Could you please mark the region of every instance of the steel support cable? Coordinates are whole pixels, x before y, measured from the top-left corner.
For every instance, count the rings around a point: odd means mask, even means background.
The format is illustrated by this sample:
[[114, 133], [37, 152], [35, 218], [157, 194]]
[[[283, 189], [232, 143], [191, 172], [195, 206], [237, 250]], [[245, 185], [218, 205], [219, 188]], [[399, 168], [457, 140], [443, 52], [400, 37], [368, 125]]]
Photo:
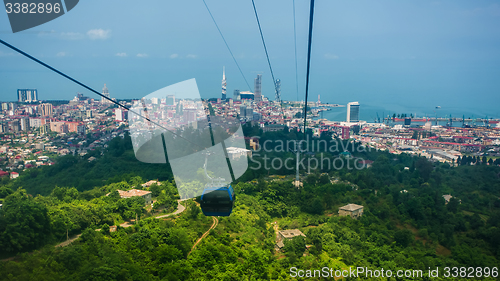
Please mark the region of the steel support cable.
[[[252, 3], [256, 19], [258, 25], [261, 38], [264, 48], [267, 60], [270, 70], [273, 81], [275, 92], [277, 92], [276, 80], [275, 79], [271, 64], [267, 49], [264, 38], [258, 15], [254, 1], [255, 0], [252, 0]], [[281, 98], [280, 99], [280, 106], [282, 114], [283, 119], [285, 119], [284, 113], [282, 105]]]
[[203, 0], [203, 2], [206, 8], [216, 27], [224, 42], [234, 61], [239, 70], [247, 85], [250, 91], [252, 91], [252, 90], [248, 82], [239, 65], [228, 44], [220, 29], [213, 16], [205, 0]]
[[134, 114], [143, 118], [153, 124], [154, 124], [163, 129], [170, 132], [175, 135], [201, 148], [205, 148], [205, 147], [191, 141], [178, 134], [173, 131], [166, 128], [144, 116], [117, 102], [109, 98], [95, 90], [73, 78], [56, 69], [32, 56], [8, 43], [0, 39], [0, 43], [19, 53], [28, 58], [53, 71], [60, 75], [81, 86], [92, 92], [125, 109]]
[[308, 51], [307, 58], [306, 79], [305, 99], [304, 112], [304, 140], [306, 137], [306, 128], [307, 112], [307, 108], [308, 94], [309, 86], [310, 64], [311, 47], [312, 39], [313, 23], [314, 7], [314, 0], [311, 0], [310, 7], [309, 29], [308, 40]]
[[299, 98], [298, 89], [298, 75], [297, 56], [297, 49], [296, 30], [296, 24], [295, 5], [295, 0], [293, 0], [293, 14], [294, 38], [294, 42], [295, 60], [295, 65], [296, 83], [296, 91], [297, 99], [296, 98], [297, 102]]

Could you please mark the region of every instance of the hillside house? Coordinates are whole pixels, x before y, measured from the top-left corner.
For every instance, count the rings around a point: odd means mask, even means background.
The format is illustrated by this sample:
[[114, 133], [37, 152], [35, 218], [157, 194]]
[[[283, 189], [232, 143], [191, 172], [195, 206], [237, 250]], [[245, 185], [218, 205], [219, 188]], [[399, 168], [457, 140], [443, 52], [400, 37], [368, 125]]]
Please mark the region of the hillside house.
[[144, 198], [145, 200], [145, 204], [151, 204], [152, 202], [152, 193], [149, 191], [140, 190], [136, 189], [132, 189], [127, 191], [117, 190], [118, 191], [121, 198], [129, 198], [139, 196]]
[[286, 230], [278, 231], [277, 240], [275, 247], [276, 251], [279, 251], [283, 249], [285, 240], [290, 240], [295, 237], [302, 236], [305, 238], [307, 236], [300, 231], [301, 230], [296, 229], [292, 229], [290, 230]]
[[357, 219], [357, 218], [362, 216], [363, 212], [363, 206], [355, 204], [349, 204], [339, 208], [339, 216], [349, 216], [352, 218]]

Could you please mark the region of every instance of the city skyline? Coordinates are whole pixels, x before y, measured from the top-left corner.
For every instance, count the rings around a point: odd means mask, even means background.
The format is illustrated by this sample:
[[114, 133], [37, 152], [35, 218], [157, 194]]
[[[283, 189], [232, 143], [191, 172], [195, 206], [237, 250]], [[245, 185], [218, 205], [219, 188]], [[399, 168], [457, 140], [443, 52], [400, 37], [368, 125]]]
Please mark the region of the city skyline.
[[[500, 6], [494, 1], [469, 2], [457, 1], [392, 3], [383, 1], [376, 4], [368, 1], [361, 5], [338, 2], [326, 2], [317, 4], [311, 66], [311, 96], [322, 94], [324, 103], [346, 104], [352, 100], [359, 100], [382, 111], [400, 112], [429, 111], [437, 105], [456, 109], [457, 114], [467, 109], [474, 115], [500, 117], [496, 108], [500, 55], [498, 50], [500, 35], [496, 28], [500, 23]], [[123, 7], [115, 7], [108, 3], [99, 3], [99, 9], [93, 9], [97, 2], [88, 1], [79, 5], [68, 15], [27, 31], [11, 34], [6, 30], [1, 30], [3, 39], [82, 81], [95, 89], [100, 89], [104, 83], [112, 85], [115, 97], [119, 99], [137, 98], [165, 85], [196, 77], [202, 98], [219, 97], [220, 67], [225, 65], [227, 78], [227, 91], [253, 91], [252, 80], [257, 72], [262, 73], [262, 95], [274, 100], [274, 88], [250, 5], [228, 1], [207, 2], [242, 69], [245, 80], [239, 72], [203, 5], [193, 5], [186, 3], [154, 3], [167, 12], [168, 17], [147, 7], [138, 7], [138, 12], [149, 15], [146, 22], [137, 14], [128, 21], [122, 20], [121, 15], [128, 12], [126, 0]], [[282, 100], [303, 100], [304, 86], [305, 42], [307, 27], [307, 3], [297, 2], [297, 40], [299, 72], [299, 94], [295, 88], [295, 74], [293, 50], [293, 21], [291, 4], [286, 1], [267, 3], [257, 1], [256, 5], [260, 15], [264, 34], [275, 73], [281, 80]], [[81, 87], [63, 79], [3, 47], [0, 50], [1, 69], [6, 82], [0, 86], [0, 94], [14, 100], [10, 93], [18, 89], [37, 88], [41, 99], [70, 99], [78, 92], [84, 91]], [[81, 21], [90, 10], [98, 18], [90, 24]], [[9, 26], [6, 14], [0, 13], [1, 26]], [[153, 25], [158, 22], [164, 23], [160, 29]], [[98, 99], [85, 91], [85, 95]]]

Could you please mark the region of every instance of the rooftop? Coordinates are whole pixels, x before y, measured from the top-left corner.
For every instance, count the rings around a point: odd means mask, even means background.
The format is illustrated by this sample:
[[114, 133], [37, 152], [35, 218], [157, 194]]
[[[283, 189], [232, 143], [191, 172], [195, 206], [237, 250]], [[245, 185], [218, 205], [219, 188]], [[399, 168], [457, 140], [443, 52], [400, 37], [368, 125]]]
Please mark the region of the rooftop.
[[276, 244], [278, 247], [280, 249], [284, 247], [284, 243], [281, 241], [277, 242]]
[[300, 230], [296, 229], [292, 229], [290, 230], [285, 230], [279, 231], [279, 235], [280, 234], [285, 238], [292, 238], [300, 235], [306, 237]]
[[355, 204], [349, 204], [339, 208], [340, 210], [353, 211], [363, 208], [363, 206]]
[[141, 185], [141, 186], [145, 187], [149, 187], [154, 184], [161, 185], [161, 183], [160, 182], [156, 180], [157, 181], [153, 180], [151, 180], [147, 182]]
[[127, 191], [118, 190], [119, 193], [121, 198], [127, 197], [144, 196], [144, 195], [151, 194], [151, 192], [149, 191], [140, 190], [136, 189], [132, 189]]

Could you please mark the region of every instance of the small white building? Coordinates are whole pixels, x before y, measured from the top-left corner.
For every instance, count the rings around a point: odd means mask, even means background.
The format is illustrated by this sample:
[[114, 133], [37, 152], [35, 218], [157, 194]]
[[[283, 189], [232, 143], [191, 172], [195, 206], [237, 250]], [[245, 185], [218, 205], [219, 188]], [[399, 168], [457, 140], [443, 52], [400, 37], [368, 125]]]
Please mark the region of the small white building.
[[228, 157], [232, 160], [238, 159], [243, 156], [246, 156], [251, 157], [252, 153], [251, 150], [246, 149], [242, 148], [234, 147], [228, 147], [227, 149]]

